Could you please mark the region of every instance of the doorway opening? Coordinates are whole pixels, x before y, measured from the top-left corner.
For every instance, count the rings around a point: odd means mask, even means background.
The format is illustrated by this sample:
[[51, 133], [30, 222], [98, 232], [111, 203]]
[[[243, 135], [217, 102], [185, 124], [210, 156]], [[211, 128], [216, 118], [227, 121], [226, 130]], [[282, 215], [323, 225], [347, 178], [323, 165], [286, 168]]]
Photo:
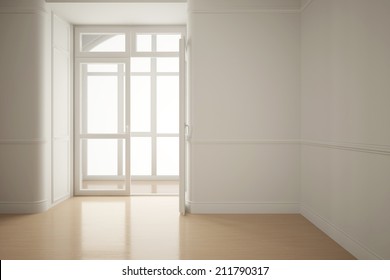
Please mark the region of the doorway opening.
[[75, 32], [75, 165], [75, 195], [178, 195], [182, 192], [184, 200], [184, 143], [184, 89], [184, 28], [180, 27], [163, 28], [157, 27], [138, 28], [128, 27], [76, 27]]

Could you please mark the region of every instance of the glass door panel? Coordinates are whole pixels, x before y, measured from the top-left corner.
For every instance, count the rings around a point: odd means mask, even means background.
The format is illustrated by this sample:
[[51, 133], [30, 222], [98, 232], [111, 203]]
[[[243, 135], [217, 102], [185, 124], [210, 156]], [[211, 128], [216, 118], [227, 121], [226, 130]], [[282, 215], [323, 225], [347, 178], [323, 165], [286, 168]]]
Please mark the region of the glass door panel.
[[76, 184], [79, 184], [75, 194], [82, 195], [110, 195], [129, 194], [129, 185], [130, 185], [128, 168], [129, 154], [130, 141], [126, 130], [127, 124], [126, 119], [126, 74], [125, 76], [126, 63], [101, 62], [91, 63], [79, 63], [79, 69], [80, 85], [78, 95], [79, 106], [76, 107], [78, 115], [80, 127], [75, 136], [79, 143], [78, 147], [79, 165], [76, 169], [77, 177]]
[[179, 73], [179, 58], [177, 57], [162, 57], [160, 58], [156, 58], [156, 71], [159, 73]]
[[157, 100], [157, 133], [172, 133], [179, 134], [179, 76], [157, 76], [157, 94], [156, 92]]
[[118, 169], [118, 145], [121, 140], [111, 139], [84, 139], [83, 142], [86, 155], [86, 176], [116, 176], [123, 175]]
[[150, 76], [132, 76], [131, 79], [131, 116], [131, 132], [151, 132], [151, 80]]
[[131, 137], [131, 176], [152, 176], [152, 137]]
[[117, 133], [118, 131], [118, 77], [112, 76], [87, 76], [87, 102], [86, 106], [87, 114], [87, 133]]
[[[131, 129], [131, 175], [132, 181], [169, 180], [174, 181], [179, 179], [179, 152], [180, 94], [179, 57], [133, 57], [131, 61], [130, 87]], [[164, 36], [161, 40], [173, 39], [169, 35], [166, 39]], [[152, 41], [157, 40], [154, 34]]]
[[[136, 182], [140, 187], [153, 186], [149, 192], [158, 193], [162, 185], [169, 184], [169, 194], [178, 192], [179, 186], [183, 186], [184, 170], [180, 164], [184, 164], [183, 139], [184, 119], [183, 115], [184, 69], [184, 47], [181, 32], [155, 33], [106, 29], [109, 32], [101, 32], [96, 28], [76, 32], [76, 56], [75, 83], [76, 87], [75, 98], [75, 171], [76, 195], [130, 195], [130, 181]], [[127, 35], [133, 36], [128, 41]]]
[[157, 161], [157, 175], [162, 176], [179, 176], [179, 137], [157, 137], [157, 149], [156, 153]]

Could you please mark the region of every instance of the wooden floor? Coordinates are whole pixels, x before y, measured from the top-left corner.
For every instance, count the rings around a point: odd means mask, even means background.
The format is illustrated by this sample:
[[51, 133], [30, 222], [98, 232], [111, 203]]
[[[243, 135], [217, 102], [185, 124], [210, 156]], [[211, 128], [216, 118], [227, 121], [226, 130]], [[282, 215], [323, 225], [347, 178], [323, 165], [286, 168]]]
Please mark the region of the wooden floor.
[[0, 215], [0, 259], [142, 259], [272, 259], [354, 259], [351, 255], [314, 226], [301, 215], [195, 215], [179, 216], [178, 211], [178, 197], [135, 197], [80, 197], [72, 198], [44, 213], [32, 215]]

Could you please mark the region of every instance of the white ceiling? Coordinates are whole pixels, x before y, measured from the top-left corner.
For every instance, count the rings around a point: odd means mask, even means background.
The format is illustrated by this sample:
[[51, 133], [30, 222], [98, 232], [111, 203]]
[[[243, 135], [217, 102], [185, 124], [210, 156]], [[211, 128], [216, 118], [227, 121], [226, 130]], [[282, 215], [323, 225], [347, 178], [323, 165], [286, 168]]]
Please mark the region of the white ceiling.
[[72, 24], [79, 25], [182, 25], [186, 24], [187, 18], [187, 6], [186, 1], [180, 0], [173, 0], [169, 1], [157, 0], [151, 1], [147, 0], [129, 1], [131, 0], [111, 1], [115, 3], [107, 3], [108, 1], [93, 1], [96, 2], [107, 2], [105, 3], [85, 3], [86, 1], [82, 1], [72, 0], [47, 0], [49, 7], [58, 15]]

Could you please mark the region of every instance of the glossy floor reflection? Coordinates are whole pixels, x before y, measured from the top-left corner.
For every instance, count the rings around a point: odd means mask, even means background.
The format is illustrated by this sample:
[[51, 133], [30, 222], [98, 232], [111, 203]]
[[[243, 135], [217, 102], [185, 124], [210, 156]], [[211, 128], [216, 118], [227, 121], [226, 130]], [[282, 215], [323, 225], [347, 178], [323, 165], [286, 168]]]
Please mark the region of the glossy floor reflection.
[[352, 256], [300, 215], [194, 215], [180, 216], [178, 212], [178, 197], [134, 196], [132, 197], [80, 197], [72, 198], [44, 213], [32, 215], [0, 215], [0, 259], [352, 259]]
[[[130, 187], [130, 193], [133, 195], [179, 195], [179, 181], [175, 181], [145, 180], [142, 181], [138, 180], [132, 180]], [[105, 190], [111, 191], [120, 190], [124, 190], [126, 183], [123, 181], [101, 180], [100, 181], [94, 180], [84, 180], [82, 183], [82, 190]]]
[[179, 181], [135, 181], [135, 180], [131, 182], [130, 191], [132, 195], [178, 195], [179, 193]]
[[124, 181], [101, 180], [100, 180], [86, 180], [82, 181], [82, 190], [124, 190], [126, 186], [126, 182]]

